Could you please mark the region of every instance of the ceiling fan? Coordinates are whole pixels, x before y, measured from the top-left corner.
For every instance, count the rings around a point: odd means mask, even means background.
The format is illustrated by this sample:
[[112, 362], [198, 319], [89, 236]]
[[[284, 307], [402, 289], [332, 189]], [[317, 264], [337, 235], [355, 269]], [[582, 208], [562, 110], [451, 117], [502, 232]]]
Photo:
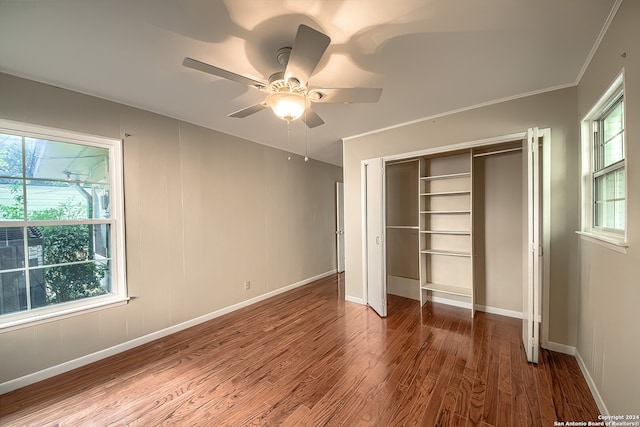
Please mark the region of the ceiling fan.
[[253, 87], [268, 94], [264, 101], [229, 114], [228, 117], [243, 118], [267, 108], [271, 108], [278, 118], [288, 121], [301, 118], [310, 129], [325, 123], [312, 108], [310, 103], [357, 103], [378, 102], [383, 89], [377, 88], [308, 88], [308, 81], [331, 41], [328, 36], [305, 25], [299, 25], [293, 47], [284, 47], [278, 50], [276, 56], [279, 63], [286, 68], [282, 71], [272, 74], [267, 81], [260, 81], [187, 57], [182, 61], [185, 67], [200, 71]]

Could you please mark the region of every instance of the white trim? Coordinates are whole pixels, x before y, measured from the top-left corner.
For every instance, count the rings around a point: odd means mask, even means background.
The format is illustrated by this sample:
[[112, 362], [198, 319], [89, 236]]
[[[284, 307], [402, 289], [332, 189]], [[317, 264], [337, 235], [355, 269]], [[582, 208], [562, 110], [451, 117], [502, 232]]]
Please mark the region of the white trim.
[[519, 319], [523, 319], [523, 313], [518, 311], [510, 310], [494, 307], [477, 304], [475, 304], [476, 310], [491, 314], [493, 314]]
[[576, 231], [576, 234], [580, 235], [581, 240], [587, 241], [617, 252], [624, 254], [626, 254], [629, 246], [628, 242], [623, 242], [616, 239], [607, 239], [605, 235], [582, 231]]
[[17, 132], [24, 136], [39, 138], [44, 137], [48, 138], [52, 137], [56, 138], [56, 141], [63, 142], [77, 143], [86, 144], [87, 142], [98, 145], [104, 148], [109, 148], [116, 142], [121, 142], [120, 139], [76, 132], [71, 130], [42, 126], [36, 125], [24, 122], [14, 121], [4, 119], [0, 119], [0, 129]]
[[346, 295], [345, 297], [345, 301], [347, 301], [361, 305], [366, 305], [366, 304], [365, 300], [361, 298], [357, 298], [352, 296]]
[[342, 138], [343, 143], [349, 140], [379, 133], [414, 124], [439, 118], [472, 110], [523, 98], [576, 86], [576, 82], [569, 83], [560, 85], [511, 96], [490, 101], [441, 113], [393, 125], [375, 130], [369, 131], [363, 133]]
[[427, 299], [427, 301], [431, 301], [437, 303], [458, 307], [467, 309], [471, 310], [471, 303], [464, 301], [460, 301], [444, 297], [430, 295]]
[[546, 346], [543, 347], [546, 348], [546, 349], [552, 351], [573, 356], [575, 356], [577, 351], [575, 347], [564, 344], [549, 341]]
[[360, 190], [361, 200], [361, 233], [362, 275], [362, 297], [361, 299], [365, 305], [368, 303], [368, 263], [367, 233], [367, 218], [366, 214], [367, 206], [366, 207], [367, 183], [366, 166], [371, 159], [361, 161], [361, 186]]
[[[542, 137], [543, 142], [542, 151], [542, 242], [543, 246], [542, 251], [542, 261], [543, 265], [542, 272], [542, 302], [540, 326], [540, 342], [543, 347], [548, 346], [550, 309], [549, 299], [551, 278], [550, 279], [551, 265], [551, 195], [552, 191], [551, 178], [552, 165], [551, 146], [551, 128], [546, 128], [539, 131], [538, 135]], [[541, 319], [545, 319], [544, 323]]]
[[623, 0], [616, 0], [597, 38], [588, 55], [586, 60], [578, 74], [575, 81], [575, 85], [578, 85], [589, 66], [603, 39], [613, 21], [614, 18]]
[[301, 286], [337, 273], [335, 269], [312, 277], [258, 296], [178, 324], [131, 340], [97, 352], [71, 360], [55, 366], [14, 379], [0, 383], [0, 395], [35, 383], [72, 370], [106, 358], [178, 332], [267, 299]]
[[600, 411], [602, 415], [608, 416], [610, 414], [600, 393], [596, 385], [587, 368], [585, 363], [580, 354], [576, 348], [575, 352], [575, 356], [579, 366], [586, 381]]
[[104, 296], [99, 296], [48, 307], [57, 309], [54, 311], [47, 311], [40, 313], [41, 310], [46, 310], [47, 306], [40, 309], [36, 309], [26, 312], [22, 312], [25, 316], [0, 324], [0, 334], [16, 330], [39, 325], [52, 321], [56, 321], [105, 309], [127, 304], [131, 298], [116, 295], [108, 295]]

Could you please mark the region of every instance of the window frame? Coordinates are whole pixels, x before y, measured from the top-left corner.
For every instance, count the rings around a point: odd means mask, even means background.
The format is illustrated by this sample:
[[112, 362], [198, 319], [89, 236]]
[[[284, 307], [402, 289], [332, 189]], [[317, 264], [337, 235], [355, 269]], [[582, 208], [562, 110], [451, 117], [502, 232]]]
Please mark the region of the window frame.
[[[627, 177], [628, 167], [627, 158], [626, 117], [624, 79], [624, 70], [622, 70], [613, 81], [581, 122], [582, 160], [582, 220], [581, 229], [578, 233], [587, 240], [625, 254], [628, 247], [627, 237], [629, 224], [628, 219], [628, 194]], [[596, 179], [624, 168], [625, 191], [624, 198], [625, 202], [624, 213], [625, 220], [624, 229], [614, 229], [596, 225]], [[603, 166], [603, 148], [601, 144], [601, 122], [621, 99], [622, 105], [622, 118], [623, 122], [622, 137], [622, 159], [610, 165]]]
[[[0, 133], [90, 146], [107, 149], [109, 153], [110, 209], [110, 218], [100, 221], [110, 225], [111, 251], [111, 293], [95, 296], [33, 309], [4, 314], [0, 318], [0, 333], [94, 311], [127, 303], [129, 299], [127, 292], [126, 273], [124, 206], [123, 160], [122, 140], [92, 135], [20, 122], [0, 119]], [[4, 227], [23, 227], [32, 225], [36, 222], [39, 226], [74, 224], [92, 224], [95, 220], [89, 219], [80, 221], [31, 221], [23, 220], [3, 220], [0, 224]]]

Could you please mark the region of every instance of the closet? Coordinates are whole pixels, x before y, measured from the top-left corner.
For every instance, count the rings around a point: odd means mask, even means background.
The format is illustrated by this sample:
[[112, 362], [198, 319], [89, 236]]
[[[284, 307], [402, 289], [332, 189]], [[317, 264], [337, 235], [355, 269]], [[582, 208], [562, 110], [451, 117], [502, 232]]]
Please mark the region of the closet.
[[[548, 286], [548, 258], [542, 258], [543, 246], [548, 244], [550, 211], [548, 205], [542, 205], [542, 194], [550, 192], [550, 129], [529, 128], [526, 132], [438, 149], [391, 159], [376, 158], [362, 162], [363, 215], [363, 260], [364, 292], [366, 303], [382, 317], [387, 315], [387, 292], [418, 300], [421, 307], [427, 300], [468, 308], [472, 317], [476, 310], [522, 318], [522, 337], [528, 360], [537, 364], [540, 333], [546, 339], [547, 324], [540, 332], [542, 316], [541, 294], [543, 285]], [[544, 163], [545, 173], [540, 172]]]
[[526, 164], [523, 160], [522, 139], [492, 145], [421, 156], [385, 163], [386, 280], [388, 293], [418, 300], [422, 306], [429, 300], [469, 308], [472, 316], [476, 309], [518, 317], [523, 315], [522, 285], [524, 274], [526, 230]]

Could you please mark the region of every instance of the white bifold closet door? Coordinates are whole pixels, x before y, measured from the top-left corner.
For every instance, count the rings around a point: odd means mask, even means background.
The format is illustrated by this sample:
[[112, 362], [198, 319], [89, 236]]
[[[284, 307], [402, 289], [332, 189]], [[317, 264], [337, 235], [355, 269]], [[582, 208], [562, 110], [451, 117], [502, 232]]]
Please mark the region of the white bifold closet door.
[[540, 203], [541, 190], [540, 169], [540, 153], [538, 128], [528, 129], [525, 144], [526, 148], [527, 176], [527, 245], [525, 249], [527, 262], [526, 279], [523, 291], [523, 322], [522, 326], [523, 342], [528, 362], [538, 363], [540, 324], [540, 300], [542, 281], [542, 249]]
[[384, 221], [385, 205], [384, 170], [384, 160], [380, 158], [365, 162], [364, 167], [364, 185], [366, 186], [365, 197], [364, 219], [366, 224], [366, 252], [365, 257], [367, 265], [366, 274], [367, 304], [382, 317], [387, 317], [385, 257], [385, 225]]
[[344, 225], [344, 184], [341, 182], [336, 182], [336, 242], [337, 272], [341, 273], [345, 271], [345, 248]]

